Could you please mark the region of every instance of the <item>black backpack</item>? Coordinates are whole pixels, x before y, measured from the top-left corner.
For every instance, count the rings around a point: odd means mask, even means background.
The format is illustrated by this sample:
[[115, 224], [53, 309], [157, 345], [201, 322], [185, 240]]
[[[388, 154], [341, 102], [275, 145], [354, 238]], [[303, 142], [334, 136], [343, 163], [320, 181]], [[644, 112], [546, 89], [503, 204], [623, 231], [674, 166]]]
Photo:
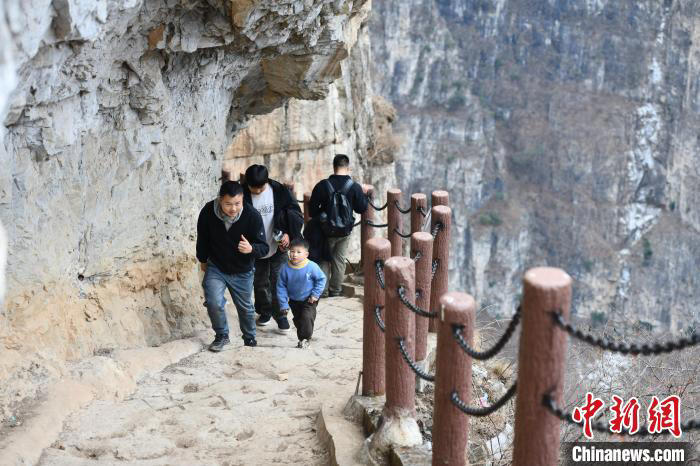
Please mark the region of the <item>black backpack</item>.
[[330, 181], [325, 179], [329, 191], [330, 199], [326, 208], [326, 211], [321, 213], [320, 220], [322, 230], [327, 237], [341, 237], [348, 236], [351, 232], [354, 226], [355, 220], [353, 213], [352, 205], [348, 198], [348, 193], [355, 182], [350, 178], [339, 191], [336, 191]]

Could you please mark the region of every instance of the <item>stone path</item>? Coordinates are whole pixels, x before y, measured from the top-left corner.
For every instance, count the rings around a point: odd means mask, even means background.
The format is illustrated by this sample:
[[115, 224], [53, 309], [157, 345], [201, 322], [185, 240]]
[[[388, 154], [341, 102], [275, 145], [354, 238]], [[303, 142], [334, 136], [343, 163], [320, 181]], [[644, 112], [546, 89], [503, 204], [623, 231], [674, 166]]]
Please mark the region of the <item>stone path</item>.
[[[69, 417], [58, 440], [44, 451], [39, 464], [57, 466], [130, 464], [135, 465], [259, 465], [282, 464], [315, 465], [328, 464], [328, 454], [316, 435], [316, 417], [322, 404], [337, 406], [345, 403], [354, 391], [361, 366], [362, 306], [359, 300], [350, 297], [321, 300], [311, 349], [297, 350], [295, 330], [285, 336], [274, 333], [271, 326], [258, 330], [258, 348], [243, 347], [239, 336], [232, 337], [232, 348], [219, 354], [201, 351], [140, 382], [135, 394], [120, 402], [97, 401]], [[237, 328], [236, 312], [229, 312], [230, 328]]]

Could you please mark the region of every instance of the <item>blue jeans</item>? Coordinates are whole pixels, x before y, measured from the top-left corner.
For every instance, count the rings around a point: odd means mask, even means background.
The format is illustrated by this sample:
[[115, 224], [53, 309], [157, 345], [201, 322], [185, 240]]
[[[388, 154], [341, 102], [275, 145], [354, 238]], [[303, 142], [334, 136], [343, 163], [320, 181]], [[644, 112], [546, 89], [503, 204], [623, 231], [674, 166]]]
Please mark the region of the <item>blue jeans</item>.
[[213, 328], [217, 335], [228, 334], [229, 330], [225, 310], [225, 291], [228, 289], [237, 310], [241, 332], [244, 340], [255, 339], [256, 331], [254, 316], [255, 314], [252, 299], [254, 270], [244, 273], [226, 274], [221, 271], [212, 263], [208, 262], [202, 285], [204, 289], [205, 303]]

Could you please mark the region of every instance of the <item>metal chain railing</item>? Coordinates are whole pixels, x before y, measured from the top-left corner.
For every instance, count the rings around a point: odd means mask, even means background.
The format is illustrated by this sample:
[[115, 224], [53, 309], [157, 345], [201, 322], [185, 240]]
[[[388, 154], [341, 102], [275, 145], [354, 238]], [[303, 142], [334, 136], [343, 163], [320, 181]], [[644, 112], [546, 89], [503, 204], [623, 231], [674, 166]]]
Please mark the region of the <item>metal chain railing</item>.
[[365, 223], [366, 225], [377, 228], [384, 228], [388, 227], [388, 224], [376, 224], [370, 221], [371, 220], [366, 220]]
[[423, 317], [432, 318], [436, 317], [439, 313], [424, 310], [412, 303], [406, 298], [405, 289], [404, 287], [400, 285], [397, 290], [397, 293], [400, 301], [410, 310], [416, 314]]
[[383, 265], [384, 265], [382, 260], [376, 260], [375, 263], [375, 272], [378, 283], [381, 289], [385, 289], [384, 275], [383, 270]]
[[396, 228], [392, 231], [402, 238], [410, 238], [411, 236], [410, 232], [409, 234], [406, 234], [402, 233]]
[[383, 205], [381, 207], [377, 206], [372, 202], [373, 200], [371, 196], [367, 195], [366, 196], [368, 200], [368, 204], [373, 208], [378, 211], [380, 211], [386, 209], [388, 206], [388, 201]]
[[354, 227], [358, 226], [362, 224], [362, 220], [360, 220], [354, 224], [353, 227]]
[[496, 401], [493, 405], [484, 407], [470, 407], [463, 402], [459, 396], [456, 390], [453, 390], [450, 398], [453, 404], [464, 413], [473, 416], [480, 417], [487, 416], [498, 410], [510, 400], [516, 392], [517, 380], [500, 399]]
[[400, 206], [398, 201], [396, 199], [394, 202], [395, 206], [399, 212], [403, 214], [407, 214], [411, 212], [411, 208], [406, 209], [402, 209]]
[[[670, 432], [651, 433], [646, 426], [640, 428], [640, 430], [634, 434], [630, 434], [628, 429], [621, 427], [621, 433], [611, 432], [608, 424], [600, 421], [595, 421], [591, 423], [591, 428], [596, 431], [603, 433], [619, 435], [621, 434], [639, 436], [649, 436], [666, 435]], [[575, 421], [570, 413], [567, 413], [557, 406], [556, 402], [550, 394], [544, 394], [542, 400], [543, 405], [553, 414], [561, 420], [579, 426], [583, 425], [583, 420], [579, 422]], [[696, 430], [700, 429], [700, 419], [694, 419], [681, 423], [680, 427], [682, 432]]]
[[435, 238], [439, 232], [443, 228], [443, 224], [441, 222], [437, 222], [433, 227], [431, 230], [431, 235]]
[[382, 306], [376, 306], [374, 312], [376, 322], [378, 326], [382, 332], [385, 332], [385, 325], [381, 317], [381, 312]]
[[404, 359], [407, 364], [413, 371], [417, 375], [422, 379], [433, 382], [435, 381], [435, 375], [429, 374], [423, 371], [411, 358], [406, 349], [404, 345], [404, 337], [397, 337], [398, 346], [401, 353]]
[[439, 259], [433, 259], [432, 263], [431, 278], [431, 279], [434, 278], [435, 275], [437, 271], [439, 264]]
[[700, 343], [700, 335], [694, 333], [690, 338], [682, 338], [677, 341], [668, 341], [664, 343], [654, 342], [655, 343], [632, 344], [612, 342], [600, 337], [595, 337], [589, 334], [585, 334], [580, 330], [575, 328], [569, 323], [564, 321], [562, 315], [558, 312], [552, 310], [552, 317], [555, 324], [572, 336], [602, 349], [624, 354], [639, 355], [656, 355], [686, 348]]
[[509, 340], [513, 334], [515, 329], [519, 323], [521, 315], [521, 308], [519, 305], [509, 324], [504, 333], [494, 346], [488, 350], [481, 352], [473, 349], [464, 338], [461, 333], [463, 327], [462, 325], [454, 324], [452, 326], [453, 335], [464, 352], [474, 359], [481, 360], [487, 360], [499, 353]]
[[423, 217], [427, 217], [428, 213], [428, 211], [423, 208], [424, 207], [419, 205], [416, 209]]
[[419, 251], [415, 251], [414, 254], [415, 254], [413, 258], [414, 262], [416, 262], [422, 257], [422, 253]]

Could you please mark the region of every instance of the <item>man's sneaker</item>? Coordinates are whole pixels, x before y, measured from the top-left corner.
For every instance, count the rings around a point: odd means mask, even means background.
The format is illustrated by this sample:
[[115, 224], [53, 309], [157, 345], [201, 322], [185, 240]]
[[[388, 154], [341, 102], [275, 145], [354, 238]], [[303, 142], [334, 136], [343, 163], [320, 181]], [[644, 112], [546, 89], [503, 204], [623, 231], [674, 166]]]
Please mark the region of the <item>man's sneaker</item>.
[[288, 321], [287, 317], [283, 316], [278, 319], [276, 319], [278, 326], [277, 332], [281, 334], [286, 334], [290, 332], [290, 325]]
[[244, 346], [254, 347], [257, 346], [257, 342], [254, 338], [252, 339], [244, 339]]
[[328, 297], [332, 298], [335, 297], [339, 297], [343, 296], [342, 292], [329, 292]]
[[302, 349], [303, 347], [303, 341], [305, 340], [299, 340], [297, 345], [296, 348]]
[[219, 352], [223, 350], [224, 346], [230, 344], [229, 338], [227, 334], [216, 335], [214, 340], [209, 346], [209, 350], [213, 352]]
[[303, 349], [308, 349], [310, 346], [310, 341], [307, 339], [305, 339], [300, 341], [297, 347]]
[[269, 325], [271, 319], [271, 315], [263, 315], [261, 314], [256, 321], [256, 325], [261, 326], [265, 326]]

